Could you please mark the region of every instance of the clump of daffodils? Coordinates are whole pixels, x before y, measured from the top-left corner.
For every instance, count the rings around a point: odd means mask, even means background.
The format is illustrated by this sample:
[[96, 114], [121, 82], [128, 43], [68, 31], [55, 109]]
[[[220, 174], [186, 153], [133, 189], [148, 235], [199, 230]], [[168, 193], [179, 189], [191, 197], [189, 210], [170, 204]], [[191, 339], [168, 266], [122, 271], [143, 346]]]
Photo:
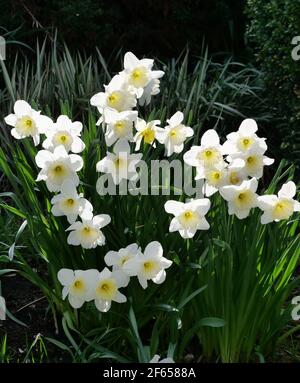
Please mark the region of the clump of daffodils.
[[[258, 181], [262, 176], [264, 167], [275, 162], [265, 155], [267, 148], [266, 140], [257, 135], [258, 128], [254, 119], [245, 119], [236, 132], [229, 133], [223, 145], [216, 131], [211, 129], [205, 132], [198, 143], [184, 153], [183, 160], [187, 165], [195, 169], [195, 180], [203, 180], [202, 198], [183, 201], [169, 200], [164, 204], [165, 211], [173, 216], [169, 225], [169, 233], [178, 232], [183, 239], [192, 239], [198, 231], [209, 230], [209, 212], [211, 205], [210, 196], [218, 192], [228, 204], [228, 214], [244, 220], [256, 207], [262, 210], [261, 223], [265, 224], [290, 218], [295, 211], [300, 211], [300, 203], [295, 200], [296, 187], [292, 180], [283, 185], [277, 195], [257, 195]], [[90, 103], [97, 108], [100, 115], [96, 125], [103, 129], [107, 150], [106, 155], [97, 162], [95, 171], [107, 174], [117, 186], [122, 180], [135, 180], [139, 178], [138, 165], [144, 154], [136, 153], [145, 145], [154, 148], [162, 146], [167, 157], [180, 154], [194, 135], [194, 129], [188, 126], [183, 113], [177, 110], [165, 123], [159, 120], [147, 121], [139, 117], [136, 107], [149, 104], [152, 97], [160, 93], [160, 79], [165, 75], [163, 71], [154, 69], [154, 61], [150, 59], [138, 59], [132, 52], [126, 52], [124, 59], [124, 68], [98, 93], [91, 98]], [[14, 106], [14, 113], [5, 117], [5, 122], [12, 127], [11, 134], [16, 139], [32, 138], [35, 146], [39, 145], [41, 136], [45, 136], [41, 150], [36, 154], [35, 161], [39, 171], [36, 181], [44, 181], [49, 191], [55, 193], [51, 200], [53, 216], [65, 217], [69, 224], [67, 242], [70, 246], [79, 246], [86, 251], [106, 244], [105, 227], [112, 223], [109, 214], [96, 214], [92, 204], [78, 188], [81, 188], [79, 174], [85, 163], [80, 155], [86, 147], [81, 138], [83, 124], [64, 115], [58, 117], [56, 122], [32, 108], [26, 101], [18, 100]], [[62, 286], [62, 298], [67, 299], [73, 308], [77, 309], [91, 301], [100, 312], [108, 312], [113, 302], [122, 303], [128, 301], [123, 291], [134, 277], [145, 290], [150, 283], [161, 284], [166, 280], [166, 271], [173, 262], [162, 255], [166, 251], [158, 241], [151, 241], [143, 251], [138, 244], [132, 243], [121, 249], [108, 251], [103, 260], [106, 266], [101, 270], [74, 270], [63, 268], [58, 272], [57, 277]], [[158, 362], [158, 355], [153, 358]]]

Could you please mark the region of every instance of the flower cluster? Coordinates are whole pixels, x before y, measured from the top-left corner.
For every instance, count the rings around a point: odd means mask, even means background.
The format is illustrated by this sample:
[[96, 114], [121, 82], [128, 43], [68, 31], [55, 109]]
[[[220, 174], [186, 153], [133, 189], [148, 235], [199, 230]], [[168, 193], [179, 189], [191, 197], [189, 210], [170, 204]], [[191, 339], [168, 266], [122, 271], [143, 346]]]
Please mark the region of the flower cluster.
[[[198, 230], [208, 230], [210, 226], [206, 218], [211, 206], [209, 197], [218, 192], [228, 203], [228, 213], [242, 220], [248, 216], [252, 208], [259, 207], [263, 212], [261, 219], [262, 224], [287, 219], [296, 211], [300, 211], [300, 203], [293, 199], [297, 190], [292, 180], [283, 185], [277, 196], [273, 195], [258, 196], [256, 191], [265, 166], [271, 165], [274, 161], [265, 155], [267, 149], [266, 140], [257, 136], [257, 123], [252, 119], [244, 119], [237, 132], [230, 133], [222, 145], [216, 131], [211, 129], [204, 133], [198, 146], [192, 146], [182, 157], [186, 164], [196, 169], [195, 180], [203, 180], [203, 198], [195, 199], [183, 202], [172, 200], [167, 201], [164, 206], [166, 212], [173, 215], [169, 228], [170, 232], [178, 231], [181, 236], [186, 239], [192, 238]], [[167, 157], [183, 152], [187, 139], [194, 135], [194, 130], [184, 124], [184, 114], [178, 111], [166, 121], [166, 125], [162, 128], [160, 120], [145, 121], [139, 117], [134, 107], [150, 103], [151, 97], [159, 93], [160, 78], [164, 75], [163, 71], [153, 69], [154, 62], [150, 59], [139, 59], [129, 51], [124, 58], [124, 69], [112, 78], [109, 84], [104, 86], [104, 91], [96, 94], [91, 98], [90, 103], [97, 108], [101, 116], [97, 123], [103, 127], [106, 147], [111, 147], [103, 158], [96, 164], [96, 171], [109, 174], [116, 186], [123, 180], [134, 180], [138, 178], [137, 166], [143, 157], [142, 153], [131, 153], [131, 142], [138, 152], [143, 144], [154, 148], [158, 145], [163, 145]], [[36, 165], [41, 169], [37, 177], [37, 181], [45, 181], [48, 191], [56, 193], [51, 200], [53, 216], [66, 216], [70, 226], [66, 229], [68, 233], [67, 244], [89, 249], [105, 245], [105, 238], [102, 229], [112, 221], [108, 214], [94, 215], [92, 205], [77, 189], [80, 182], [78, 173], [83, 167], [83, 160], [79, 154], [85, 149], [85, 144], [81, 139], [82, 123], [77, 121], [73, 122], [66, 116], [59, 116], [55, 122], [50, 118], [33, 109], [27, 102], [20, 100], [14, 104], [14, 113], [5, 118], [6, 123], [12, 126], [11, 134], [17, 139], [32, 137], [36, 147], [40, 142], [40, 134], [47, 136], [42, 145], [43, 149], [38, 152], [35, 158]], [[131, 277], [136, 277], [143, 289], [147, 289], [149, 280], [157, 284], [164, 283], [166, 276], [166, 270], [173, 262], [163, 257], [163, 248], [159, 242], [154, 241], [148, 244], [143, 253], [137, 244], [132, 244], [117, 251], [109, 251], [104, 258], [106, 266], [101, 272], [95, 269], [85, 270], [61, 269], [58, 273], [58, 279], [63, 286], [62, 297], [68, 298], [72, 307], [79, 308], [86, 302], [94, 301], [96, 308], [102, 312], [106, 312], [110, 309], [112, 301], [123, 303], [127, 297], [118, 290], [128, 285]]]
[[117, 251], [109, 251], [104, 258], [105, 262], [108, 267], [112, 267], [112, 271], [105, 267], [100, 273], [97, 269], [84, 270], [79, 270], [61, 269], [58, 273], [58, 280], [63, 286], [63, 290], [62, 294], [64, 299], [68, 296], [69, 303], [75, 308], [80, 308], [85, 302], [94, 301], [96, 308], [102, 312], [106, 312], [110, 309], [112, 301], [120, 303], [126, 302], [126, 296], [119, 291], [119, 289], [128, 285], [131, 277], [136, 276], [143, 289], [147, 288], [148, 282], [150, 280], [157, 284], [163, 283], [166, 277], [165, 269], [169, 268], [173, 262], [163, 257], [163, 249], [159, 242], [154, 241], [148, 244], [143, 254], [137, 244], [132, 244]]

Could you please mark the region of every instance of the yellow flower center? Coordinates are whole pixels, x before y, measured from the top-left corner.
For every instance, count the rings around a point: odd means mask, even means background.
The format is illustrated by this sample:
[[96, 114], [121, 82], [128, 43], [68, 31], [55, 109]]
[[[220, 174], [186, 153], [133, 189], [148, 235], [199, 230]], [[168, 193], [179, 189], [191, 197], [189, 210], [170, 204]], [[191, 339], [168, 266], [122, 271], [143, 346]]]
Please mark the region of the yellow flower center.
[[148, 144], [150, 144], [154, 141], [155, 137], [155, 131], [150, 128], [146, 128], [142, 133], [143, 139], [144, 137], [144, 142]]
[[293, 205], [291, 201], [287, 200], [280, 200], [275, 206], [273, 212], [273, 218], [278, 220], [287, 219], [293, 214]]
[[108, 106], [119, 111], [121, 110], [122, 104], [122, 96], [121, 92], [116, 91], [111, 93], [110, 93], [107, 98], [107, 102]]
[[105, 279], [107, 280], [102, 280], [97, 287], [96, 292], [96, 296], [101, 299], [108, 300], [112, 300], [115, 296], [117, 292], [117, 287], [115, 281], [112, 279]]
[[241, 138], [238, 142], [238, 146], [242, 151], [246, 151], [247, 150], [251, 147], [253, 143], [253, 139], [249, 137], [245, 137]]
[[240, 183], [240, 179], [237, 173], [238, 172], [232, 172], [229, 177], [229, 180], [231, 184], [236, 185], [236, 184]]
[[86, 291], [86, 287], [85, 282], [82, 278], [78, 278], [76, 279], [75, 279], [70, 287], [70, 291], [72, 295], [80, 296], [84, 295]]
[[147, 73], [147, 69], [143, 67], [138, 67], [140, 68], [135, 68], [131, 73], [129, 79], [129, 83], [134, 86], [138, 88], [142, 88], [146, 86], [149, 78]]
[[249, 190], [247, 190], [240, 192], [237, 196], [235, 202], [236, 206], [240, 209], [249, 209], [254, 206], [254, 201], [255, 201], [253, 193]]
[[123, 256], [125, 257], [122, 257], [121, 262], [122, 267], [129, 259], [131, 257], [127, 256]]
[[63, 167], [59, 165], [58, 165], [54, 168], [54, 172], [58, 174], [62, 172], [63, 171]]
[[67, 200], [67, 204], [71, 206], [75, 205], [74, 204], [74, 199], [70, 198]]
[[184, 213], [184, 217], [187, 219], [191, 219], [193, 216], [193, 212], [189, 211], [188, 211]]
[[122, 121], [117, 121], [115, 124], [115, 130], [119, 131], [117, 132], [120, 133], [124, 130], [125, 126], [125, 123]]
[[213, 148], [209, 148], [200, 152], [197, 157], [200, 161], [203, 161], [205, 166], [210, 167], [214, 165], [221, 160], [221, 156], [222, 157], [220, 153], [217, 149]]
[[146, 261], [148, 262], [144, 262], [143, 266], [145, 271], [148, 272], [149, 272], [153, 271], [155, 267], [155, 263], [150, 261]]
[[16, 127], [17, 131], [21, 134], [26, 137], [29, 136], [34, 135], [36, 131], [36, 125], [34, 121], [29, 116], [25, 116], [17, 120]]

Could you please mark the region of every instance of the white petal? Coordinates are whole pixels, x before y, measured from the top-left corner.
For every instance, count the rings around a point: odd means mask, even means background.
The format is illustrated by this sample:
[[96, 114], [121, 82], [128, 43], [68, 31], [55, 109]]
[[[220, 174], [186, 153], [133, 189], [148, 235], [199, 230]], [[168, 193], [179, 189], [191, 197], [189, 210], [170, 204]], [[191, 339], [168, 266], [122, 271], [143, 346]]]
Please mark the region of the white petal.
[[84, 303], [85, 299], [85, 298], [80, 296], [80, 297], [69, 294], [69, 297], [68, 297], [70, 305], [74, 308], [77, 309], [81, 308]]
[[180, 215], [184, 210], [184, 203], [173, 200], [170, 200], [166, 202], [164, 206], [166, 212], [172, 214], [176, 216]]
[[154, 256], [161, 257], [162, 257], [163, 253], [163, 249], [161, 245], [158, 241], [153, 241], [148, 244], [145, 249], [144, 252], [145, 257], [151, 256], [150, 257]]
[[216, 131], [212, 129], [211, 129], [207, 131], [206, 131], [202, 137], [201, 140], [201, 145], [206, 146], [218, 146], [220, 143], [219, 137]]
[[148, 286], [147, 279], [144, 277], [140, 275], [138, 275], [138, 280], [143, 289], [146, 289]]
[[98, 310], [102, 312], [108, 312], [111, 306], [111, 301], [108, 301], [100, 299], [95, 299], [95, 305]]
[[239, 128], [240, 133], [245, 136], [250, 136], [254, 134], [257, 130], [257, 124], [255, 120], [253, 119], [246, 119], [244, 120], [243, 120]]
[[17, 116], [20, 117], [27, 115], [30, 115], [31, 113], [32, 108], [31, 107], [27, 102], [22, 100], [19, 100], [15, 102], [14, 107], [14, 111]]
[[15, 126], [17, 121], [17, 116], [14, 114], [9, 114], [9, 115], [4, 118], [4, 119], [6, 123], [7, 124], [11, 126]]
[[165, 281], [166, 277], [166, 273], [165, 270], [161, 270], [153, 279], [152, 277], [152, 281], [157, 284], [161, 284]]
[[119, 253], [115, 251], [110, 251], [105, 255], [104, 260], [107, 266], [112, 266], [118, 264], [119, 260]]
[[172, 232], [179, 231], [182, 227], [177, 217], [175, 217], [171, 220], [169, 228], [169, 232]]
[[279, 198], [286, 198], [290, 199], [294, 197], [296, 193], [296, 186], [294, 182], [292, 181], [290, 181], [288, 182], [282, 186], [278, 194]]
[[76, 246], [80, 245], [80, 241], [79, 237], [76, 232], [72, 231], [72, 233], [71, 231], [67, 238], [67, 243], [70, 245]]
[[135, 55], [131, 52], [127, 52], [124, 57], [124, 68], [127, 69], [131, 70], [138, 66], [139, 65], [139, 61]]
[[275, 195], [266, 195], [262, 196], [259, 196], [257, 199], [258, 206], [261, 210], [265, 210], [272, 209], [272, 208], [276, 203], [278, 200], [277, 196]]
[[62, 285], [67, 286], [71, 284], [74, 278], [74, 271], [70, 269], [68, 269], [64, 268], [58, 271], [57, 277], [59, 281]]
[[47, 163], [48, 162], [52, 162], [54, 159], [53, 153], [50, 152], [46, 150], [42, 150], [38, 152], [35, 158], [35, 161], [38, 167], [43, 168]]
[[72, 169], [76, 172], [81, 170], [83, 166], [83, 159], [78, 155], [74, 154], [70, 154], [69, 156], [72, 167]]
[[261, 217], [261, 223], [263, 224], [267, 224], [273, 221], [272, 211], [265, 211]]
[[184, 117], [183, 113], [179, 111], [177, 111], [168, 121], [169, 125], [172, 126], [176, 126], [178, 125], [183, 121]]
[[73, 153], [78, 153], [82, 152], [85, 148], [85, 144], [84, 143], [80, 138], [76, 136], [76, 137], [73, 138], [73, 142], [71, 146], [71, 149]]
[[123, 303], [127, 301], [127, 300], [126, 296], [119, 292], [119, 291], [115, 294], [117, 295], [113, 298], [113, 302], [114, 301], [118, 303]]
[[93, 224], [98, 228], [102, 228], [109, 224], [111, 221], [111, 217], [109, 215], [105, 214], [101, 214], [93, 217]]

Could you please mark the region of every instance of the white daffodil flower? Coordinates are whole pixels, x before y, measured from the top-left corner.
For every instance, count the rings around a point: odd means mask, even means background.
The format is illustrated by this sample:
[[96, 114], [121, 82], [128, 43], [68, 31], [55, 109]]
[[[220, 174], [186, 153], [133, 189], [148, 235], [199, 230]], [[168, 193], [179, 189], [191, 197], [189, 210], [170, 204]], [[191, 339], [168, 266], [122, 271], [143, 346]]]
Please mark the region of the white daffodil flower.
[[60, 145], [60, 146], [55, 147], [53, 153], [51, 151], [43, 150], [39, 151], [35, 157], [35, 161], [38, 167], [42, 169], [38, 175], [37, 181], [45, 181], [48, 189], [52, 192], [60, 191], [62, 185], [64, 181], [68, 179], [72, 181], [76, 187], [79, 183], [79, 178], [76, 172], [80, 171], [83, 166], [83, 162], [82, 158], [78, 155], [74, 154], [68, 154], [64, 146]]
[[121, 139], [125, 139], [129, 141], [133, 141], [133, 127], [136, 122], [138, 113], [135, 111], [128, 111], [118, 112], [110, 108], [106, 108], [104, 112], [104, 120], [107, 125], [107, 129], [105, 134], [105, 138], [107, 146], [113, 145], [117, 140]]
[[130, 277], [126, 271], [126, 264], [129, 260], [142, 255], [141, 249], [139, 247], [136, 243], [133, 244], [129, 245], [125, 248], [122, 248], [118, 251], [110, 251], [105, 255], [104, 260], [107, 266], [112, 266], [114, 271], [118, 270], [124, 274], [124, 280], [127, 282], [126, 287], [129, 283]]
[[[101, 114], [105, 113], [104, 112], [105, 108], [110, 107], [108, 108], [114, 109], [119, 112], [131, 110], [137, 104], [135, 93], [133, 88], [128, 86], [125, 76], [120, 74], [114, 76], [108, 85], [104, 86], [105, 92], [98, 93], [91, 98], [90, 102], [92, 106], [96, 106]], [[97, 123], [98, 124], [101, 122], [101, 118]]]
[[80, 308], [86, 300], [88, 294], [93, 288], [93, 281], [97, 276], [99, 274], [98, 270], [92, 269], [84, 271], [80, 270], [75, 270], [75, 271], [68, 269], [64, 268], [58, 271], [57, 277], [59, 281], [63, 286], [62, 294], [62, 298], [65, 299], [68, 295], [68, 299], [71, 306], [76, 309]]
[[67, 240], [68, 244], [76, 246], [81, 245], [84, 249], [89, 249], [105, 245], [105, 237], [100, 229], [104, 227], [110, 223], [111, 219], [109, 215], [105, 214], [101, 214], [93, 217], [89, 217], [89, 219], [82, 219], [82, 222], [78, 221], [72, 224], [66, 231], [70, 231]]
[[227, 157], [227, 161], [231, 162], [238, 158], [244, 160], [244, 166], [243, 171], [247, 176], [254, 177], [258, 179], [262, 178], [264, 166], [268, 166], [274, 163], [274, 159], [268, 157], [263, 154], [264, 150], [263, 148], [256, 144], [254, 144], [251, 149], [249, 149], [246, 153], [240, 154], [242, 153], [234, 153]]
[[78, 121], [72, 122], [66, 115], [62, 115], [57, 118], [56, 123], [49, 127], [45, 132], [47, 139], [43, 142], [42, 146], [47, 150], [53, 151], [54, 148], [60, 145], [64, 146], [67, 152], [80, 153], [85, 149], [85, 144], [80, 138], [81, 133], [82, 129], [82, 123]]
[[192, 137], [194, 133], [193, 129], [189, 127], [182, 124], [184, 117], [183, 113], [178, 111], [171, 118], [167, 120], [168, 125], [163, 129], [157, 132], [157, 139], [160, 143], [165, 145], [166, 153], [167, 156], [171, 156], [174, 152], [179, 153], [183, 150], [184, 146], [184, 142], [188, 137]]
[[137, 98], [140, 98], [143, 94], [145, 89], [149, 84], [152, 80], [161, 78], [164, 74], [164, 72], [159, 70], [152, 70], [154, 60], [150, 59], [143, 59], [139, 60], [132, 52], [127, 52], [124, 57], [124, 71], [120, 74], [125, 74], [127, 83], [134, 88]]
[[12, 136], [17, 139], [22, 139], [28, 137], [32, 137], [36, 147], [40, 142], [40, 134], [43, 134], [54, 122], [48, 117], [40, 114], [40, 112], [33, 109], [31, 107], [26, 101], [22, 100], [17, 100], [14, 105], [14, 114], [10, 114], [4, 118], [6, 124], [14, 127], [11, 131]]
[[210, 200], [206, 198], [201, 199], [196, 199], [186, 203], [180, 202], [174, 200], [170, 200], [165, 203], [164, 207], [166, 212], [175, 216], [171, 221], [169, 228], [169, 232], [179, 231], [180, 235], [184, 238], [192, 238], [195, 234], [197, 230], [208, 230], [210, 226], [205, 217], [210, 208]]
[[300, 212], [300, 203], [292, 198], [296, 195], [296, 185], [291, 181], [284, 184], [278, 193], [278, 196], [274, 195], [266, 195], [258, 197], [258, 207], [264, 212], [261, 218], [261, 223], [266, 224], [275, 221], [285, 220], [291, 217], [294, 212]]
[[224, 154], [228, 154], [230, 155], [234, 153], [247, 153], [254, 146], [259, 146], [261, 153], [263, 153], [267, 150], [267, 146], [265, 142], [265, 138], [260, 138], [255, 134], [258, 129], [256, 121], [252, 119], [245, 119], [241, 124], [238, 131], [230, 133], [227, 137], [227, 141], [223, 145]]
[[154, 96], [160, 93], [160, 80], [158, 79], [154, 79], [150, 81], [150, 82], [144, 89], [144, 91], [142, 95], [139, 99], [139, 105], [143, 106], [144, 105], [148, 105], [151, 101], [152, 96]]
[[95, 169], [99, 172], [111, 174], [113, 180], [116, 185], [120, 183], [122, 179], [132, 180], [138, 176], [138, 174], [136, 170], [136, 166], [140, 161], [142, 157], [142, 153], [136, 154], [130, 154], [130, 145], [126, 140], [122, 139], [115, 144], [113, 151], [114, 153], [107, 152], [107, 156], [98, 162]]
[[137, 132], [134, 137], [134, 140], [136, 144], [135, 151], [139, 151], [142, 141], [147, 144], [151, 145], [155, 148], [156, 146], [155, 141], [157, 134], [157, 132], [161, 132], [164, 130], [158, 126], [160, 124], [160, 120], [153, 120], [148, 122], [148, 123], [144, 120], [138, 117], [137, 122], [135, 127]]
[[98, 273], [98, 275], [93, 275], [93, 278], [91, 282], [93, 285], [93, 289], [89, 291], [87, 299], [89, 301], [94, 300], [97, 309], [102, 312], [106, 312], [110, 309], [112, 301], [119, 303], [123, 303], [127, 301], [126, 296], [119, 292], [118, 288], [126, 286], [126, 282], [124, 279], [123, 274], [117, 271], [111, 272], [108, 268], [104, 268], [102, 272]]
[[147, 281], [151, 279], [154, 283], [159, 284], [163, 283], [165, 281], [166, 275], [165, 269], [169, 268], [173, 262], [163, 257], [163, 249], [160, 243], [155, 240], [147, 245], [142, 255], [133, 258], [128, 260], [125, 265], [124, 269], [128, 275], [133, 276], [137, 276], [139, 282], [144, 289], [146, 289], [148, 285]]
[[228, 212], [230, 216], [234, 214], [240, 219], [244, 219], [249, 215], [251, 208], [257, 207], [257, 194], [255, 193], [257, 189], [258, 183], [257, 178], [253, 178], [250, 180], [246, 180], [242, 182], [239, 186], [231, 185], [226, 186], [222, 187], [219, 191], [221, 195], [228, 203]]
[[204, 173], [204, 177], [206, 181], [204, 185], [203, 186], [202, 192], [208, 197], [212, 195], [218, 191], [220, 187], [225, 186], [227, 182], [227, 167], [225, 161], [221, 161], [214, 166], [210, 168], [205, 169]]
[[151, 363], [175, 363], [174, 359], [169, 357], [162, 359], [161, 358], [157, 353], [156, 355], [154, 355], [152, 359], [148, 362]]
[[75, 186], [73, 182], [69, 180], [65, 180], [62, 185], [60, 194], [54, 196], [51, 201], [53, 205], [51, 211], [54, 216], [61, 216], [65, 215], [69, 223], [71, 224], [75, 222], [78, 215], [84, 219], [88, 219], [92, 217], [93, 207], [89, 201], [84, 198], [82, 194], [78, 194]]
[[192, 146], [190, 150], [185, 153], [183, 157], [185, 163], [191, 166], [196, 167], [197, 171], [196, 180], [199, 179], [205, 178], [205, 170], [213, 167], [223, 161], [223, 150], [220, 144], [220, 140], [218, 135], [216, 131], [211, 129], [204, 133], [201, 139], [201, 146]]
[[243, 159], [237, 158], [232, 161], [227, 167], [227, 179], [226, 184], [229, 185], [240, 185], [243, 181], [247, 179], [247, 175], [244, 170], [245, 165], [245, 161]]

